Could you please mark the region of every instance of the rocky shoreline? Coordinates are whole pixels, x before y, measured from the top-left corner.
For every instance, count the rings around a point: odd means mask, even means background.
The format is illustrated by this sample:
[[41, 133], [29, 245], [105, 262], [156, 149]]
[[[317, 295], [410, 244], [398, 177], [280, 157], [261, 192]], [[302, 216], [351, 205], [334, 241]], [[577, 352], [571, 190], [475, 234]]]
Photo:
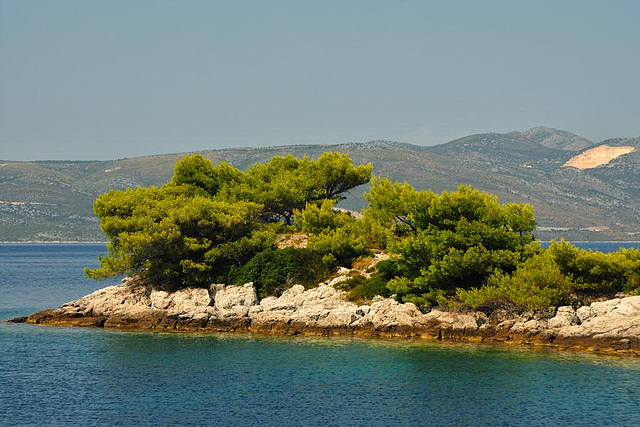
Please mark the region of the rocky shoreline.
[[340, 276], [311, 290], [297, 284], [278, 297], [269, 297], [259, 300], [252, 282], [241, 286], [211, 285], [209, 289], [189, 288], [174, 292], [152, 291], [128, 278], [119, 285], [107, 287], [55, 309], [45, 310], [29, 316], [12, 319], [11, 322], [45, 325], [98, 327], [130, 330], [168, 332], [245, 332], [280, 334], [377, 336], [386, 337], [420, 337], [425, 339], [479, 342], [503, 342], [588, 351], [616, 352], [640, 356], [640, 296], [623, 297], [597, 302], [575, 309], [569, 306], [537, 311], [526, 311], [497, 308], [488, 313], [477, 311], [455, 312], [437, 308], [423, 314], [413, 303], [399, 303], [393, 299], [377, 297], [368, 305], [358, 305], [347, 300], [345, 293], [332, 286], [348, 277]]

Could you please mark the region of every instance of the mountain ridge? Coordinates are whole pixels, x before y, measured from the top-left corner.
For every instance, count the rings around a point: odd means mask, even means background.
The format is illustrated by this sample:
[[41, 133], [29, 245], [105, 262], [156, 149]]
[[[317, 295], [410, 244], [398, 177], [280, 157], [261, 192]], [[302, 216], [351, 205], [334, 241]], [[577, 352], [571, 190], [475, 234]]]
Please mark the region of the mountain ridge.
[[[569, 159], [591, 148], [603, 145], [640, 147], [640, 138], [612, 138], [579, 150], [548, 147], [539, 142], [550, 138], [546, 127], [544, 138], [536, 127], [523, 132], [474, 134], [435, 146], [421, 146], [403, 142], [379, 140], [339, 144], [293, 145], [202, 150], [202, 154], [217, 163], [224, 160], [243, 170], [253, 163], [268, 161], [273, 155], [318, 156], [324, 151], [348, 152], [356, 163], [374, 163], [374, 173], [410, 183], [417, 188], [437, 191], [452, 190], [461, 184], [471, 184], [475, 187], [498, 195], [502, 202], [527, 202], [535, 205], [540, 237], [603, 240], [625, 240], [640, 239], [640, 184], [640, 150], [620, 156], [606, 165], [586, 170], [563, 166]], [[103, 239], [91, 207], [96, 196], [111, 189], [154, 185], [158, 187], [170, 179], [175, 162], [189, 152], [102, 161], [43, 161], [29, 162], [0, 161], [0, 241], [61, 241], [65, 240], [94, 241]], [[367, 186], [355, 190], [342, 205], [358, 211], [364, 203], [362, 195]], [[580, 137], [565, 131], [553, 130], [571, 142]], [[537, 134], [538, 142], [527, 136], [527, 132]]]

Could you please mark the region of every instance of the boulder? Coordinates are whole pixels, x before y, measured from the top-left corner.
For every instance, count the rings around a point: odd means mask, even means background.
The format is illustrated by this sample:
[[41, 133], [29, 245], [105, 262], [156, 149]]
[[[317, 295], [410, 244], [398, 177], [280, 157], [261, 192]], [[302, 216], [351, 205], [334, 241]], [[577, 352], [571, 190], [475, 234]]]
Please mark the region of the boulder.
[[620, 304], [621, 300], [619, 297], [614, 299], [592, 303], [590, 307], [590, 314], [594, 317], [601, 316], [605, 315], [613, 310]]
[[413, 303], [406, 303], [402, 304], [393, 299], [387, 298], [372, 303], [368, 312], [360, 319], [354, 322], [353, 326], [362, 327], [370, 326], [377, 330], [384, 331], [401, 328], [409, 328], [413, 326], [414, 320], [423, 315]]
[[271, 328], [278, 323], [281, 328], [287, 325], [297, 328], [336, 328], [340, 329], [347, 328], [360, 317], [357, 305], [345, 300], [345, 292], [337, 290], [330, 286], [322, 285], [312, 289], [306, 290], [301, 285], [296, 285], [284, 292], [279, 298], [269, 297], [262, 300], [260, 304], [260, 309], [252, 309], [250, 313], [252, 325], [259, 328]]
[[345, 275], [347, 275], [352, 271], [348, 268], [342, 267], [338, 267], [336, 271], [340, 276]]
[[164, 291], [152, 291], [150, 295], [151, 307], [168, 311], [168, 315], [187, 316], [192, 316], [196, 314], [206, 312], [206, 308], [211, 304], [211, 301], [208, 290], [203, 288], [185, 288], [171, 293]]
[[127, 284], [111, 286], [96, 291], [77, 300], [64, 304], [60, 309], [67, 314], [75, 314], [79, 313], [85, 316], [107, 316], [115, 312], [135, 311], [137, 309], [146, 309], [151, 308], [151, 302], [146, 289], [141, 286], [131, 286]]
[[484, 323], [486, 316], [484, 313], [477, 312], [467, 313], [456, 313], [444, 310], [434, 309], [428, 313], [417, 317], [413, 320], [413, 325], [432, 330], [439, 329], [451, 330], [456, 332], [465, 333], [478, 330], [480, 324]]
[[581, 306], [583, 307], [579, 307], [576, 311], [576, 315], [580, 323], [583, 323], [593, 316], [592, 315], [591, 306]]
[[[640, 296], [633, 296], [624, 298], [592, 303], [590, 309], [590, 316], [586, 318], [580, 325], [570, 325], [560, 328], [558, 332], [558, 336], [569, 337], [579, 337], [584, 338], [589, 337], [597, 339], [628, 339], [632, 342], [637, 343], [640, 341]], [[584, 309], [582, 313], [587, 312]]]
[[294, 285], [294, 286], [286, 290], [279, 298], [271, 297], [264, 298], [260, 303], [264, 311], [277, 311], [282, 310], [289, 311], [293, 311], [303, 305], [303, 295], [306, 289], [301, 285]]
[[558, 308], [556, 315], [552, 318], [548, 320], [548, 328], [559, 328], [574, 325], [578, 322], [578, 318], [574, 309], [570, 306], [562, 306]]
[[252, 282], [251, 282], [241, 286], [225, 286], [227, 287], [217, 289], [214, 298], [214, 306], [222, 310], [230, 310], [236, 307], [245, 307], [247, 308], [258, 304], [258, 299], [255, 287]]

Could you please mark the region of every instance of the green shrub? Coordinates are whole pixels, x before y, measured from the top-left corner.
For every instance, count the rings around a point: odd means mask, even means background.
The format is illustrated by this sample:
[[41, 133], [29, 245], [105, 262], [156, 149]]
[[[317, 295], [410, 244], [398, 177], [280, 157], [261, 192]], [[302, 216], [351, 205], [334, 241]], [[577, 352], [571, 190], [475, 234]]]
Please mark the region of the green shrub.
[[101, 228], [110, 240], [107, 255], [102, 257], [99, 269], [86, 270], [87, 277], [103, 278], [121, 274], [138, 275], [152, 287], [172, 290], [188, 286], [208, 286], [215, 274], [214, 265], [207, 260], [244, 244], [260, 226], [255, 219], [260, 209], [258, 204], [246, 202], [229, 203], [191, 192], [189, 188], [169, 185], [159, 189], [153, 187], [112, 191], [100, 196], [95, 202], [94, 209], [101, 221]]
[[480, 288], [464, 289], [458, 289], [456, 295], [462, 301], [475, 308], [497, 299], [506, 299], [518, 305], [535, 309], [556, 305], [568, 294], [572, 287], [572, 282], [567, 276], [563, 274], [551, 255], [547, 251], [530, 259], [519, 265], [511, 276], [498, 271], [488, 278], [488, 284]]
[[340, 228], [324, 233], [310, 236], [308, 242], [308, 248], [312, 249], [323, 256], [323, 260], [328, 267], [332, 268], [338, 265], [349, 266], [352, 264], [353, 260], [360, 256], [370, 254], [370, 250], [367, 247], [363, 238], [358, 236], [351, 234], [347, 228]]
[[332, 210], [336, 202], [332, 200], [324, 200], [319, 206], [315, 203], [307, 203], [304, 210], [294, 210], [294, 220], [302, 232], [314, 234], [318, 234], [325, 233], [337, 228], [341, 228], [348, 224], [356, 220], [347, 213], [340, 212]]
[[376, 272], [368, 279], [361, 275], [357, 275], [353, 277], [348, 281], [337, 285], [338, 289], [349, 290], [347, 296], [350, 301], [369, 301], [374, 297], [379, 295], [385, 297], [391, 296], [391, 293], [387, 286], [388, 282], [397, 274], [397, 268], [396, 263], [392, 260], [386, 260], [378, 263], [376, 267]]
[[366, 247], [370, 249], [386, 249], [389, 242], [394, 238], [392, 230], [370, 216], [366, 215], [364, 217], [349, 224], [348, 229], [352, 236], [356, 236], [363, 241]]
[[617, 252], [606, 253], [582, 250], [564, 241], [558, 243], [554, 241], [548, 250], [563, 273], [571, 278], [574, 282], [573, 291], [578, 294], [593, 295], [608, 295], [623, 291], [632, 292], [640, 287], [640, 249], [623, 249]]
[[408, 227], [411, 231], [408, 237], [393, 241], [389, 245], [389, 250], [399, 256], [398, 263], [399, 271], [398, 278], [390, 281], [388, 287], [402, 300], [428, 305], [442, 303], [455, 293], [456, 288], [479, 288], [486, 284], [489, 277], [497, 270], [508, 274], [514, 271], [519, 264], [540, 251], [539, 245], [534, 244], [535, 237], [532, 233], [536, 225], [531, 205], [513, 204], [500, 205], [496, 197], [473, 189], [469, 186], [461, 186], [457, 191], [438, 194], [416, 191], [407, 185], [391, 185], [388, 180], [381, 180], [366, 197], [371, 206], [365, 213], [389, 219]]
[[[368, 181], [372, 171], [372, 165], [352, 165], [349, 154], [323, 153], [319, 159], [274, 156], [268, 163], [252, 165], [246, 173], [224, 162], [214, 166], [210, 160], [199, 154], [184, 157], [176, 163], [172, 180], [160, 188], [140, 188], [109, 192], [98, 197], [93, 207], [102, 229], [109, 240], [107, 255], [101, 258], [100, 267], [92, 270], [86, 270], [86, 275], [93, 278], [105, 278], [122, 274], [137, 275], [150, 287], [173, 290], [191, 286], [206, 286], [244, 265], [258, 252], [273, 246], [273, 223], [284, 222], [290, 226], [294, 210], [304, 208], [307, 203], [320, 203], [325, 199], [342, 200], [345, 192]], [[336, 259], [351, 257], [354, 250], [341, 244], [344, 238], [336, 235], [335, 249]], [[359, 245], [355, 253], [361, 253], [364, 249]], [[330, 208], [332, 202], [328, 202], [325, 211]]]
[[322, 262], [319, 254], [308, 249], [302, 248], [287, 248], [278, 250], [269, 249], [259, 253], [243, 266], [232, 270], [229, 274], [229, 283], [242, 284], [249, 282], [253, 282], [261, 298], [271, 295], [279, 295], [285, 290], [295, 284], [301, 284], [308, 287], [316, 284], [328, 276], [331, 272]]

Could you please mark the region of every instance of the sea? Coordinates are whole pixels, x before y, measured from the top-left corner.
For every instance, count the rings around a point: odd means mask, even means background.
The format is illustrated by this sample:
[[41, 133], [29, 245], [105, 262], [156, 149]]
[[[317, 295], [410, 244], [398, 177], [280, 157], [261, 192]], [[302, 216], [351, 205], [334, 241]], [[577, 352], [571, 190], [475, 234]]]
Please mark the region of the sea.
[[[269, 337], [246, 334], [172, 334], [38, 326], [0, 322], [0, 426], [84, 425], [115, 426], [439, 426], [561, 426], [640, 426], [640, 358], [576, 353], [516, 346], [437, 343], [407, 339]], [[97, 282], [83, 277], [83, 268], [98, 266], [97, 256], [105, 252], [103, 244], [0, 244], [0, 321], [28, 314], [72, 300], [117, 281]], [[578, 246], [606, 252], [622, 247], [640, 247], [640, 243], [599, 243], [579, 242]]]

